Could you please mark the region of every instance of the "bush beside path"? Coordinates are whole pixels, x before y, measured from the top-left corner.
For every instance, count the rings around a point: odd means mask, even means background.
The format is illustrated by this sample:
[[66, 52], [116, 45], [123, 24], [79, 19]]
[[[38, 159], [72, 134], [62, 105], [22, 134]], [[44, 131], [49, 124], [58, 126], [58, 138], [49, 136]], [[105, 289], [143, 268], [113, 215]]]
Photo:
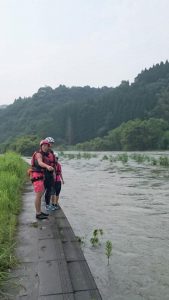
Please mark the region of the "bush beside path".
[[27, 164], [23, 160], [20, 155], [13, 152], [8, 152], [0, 157], [0, 298], [3, 293], [2, 288], [4, 283], [7, 278], [11, 268], [16, 265], [16, 258], [14, 254], [15, 242], [15, 232], [16, 232], [18, 216], [20, 212], [21, 208], [21, 198], [23, 189], [26, 179], [26, 174]]

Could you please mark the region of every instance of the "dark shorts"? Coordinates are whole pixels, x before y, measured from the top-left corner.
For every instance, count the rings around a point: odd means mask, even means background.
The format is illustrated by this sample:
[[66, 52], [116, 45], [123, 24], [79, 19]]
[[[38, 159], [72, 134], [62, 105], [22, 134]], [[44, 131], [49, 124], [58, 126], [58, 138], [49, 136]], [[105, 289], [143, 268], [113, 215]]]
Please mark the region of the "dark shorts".
[[46, 189], [51, 188], [51, 187], [54, 183], [53, 173], [51, 172], [45, 172], [45, 177], [44, 184]]
[[61, 189], [61, 181], [58, 181], [54, 183], [54, 187], [53, 185], [52, 188], [51, 195], [54, 195], [59, 196]]

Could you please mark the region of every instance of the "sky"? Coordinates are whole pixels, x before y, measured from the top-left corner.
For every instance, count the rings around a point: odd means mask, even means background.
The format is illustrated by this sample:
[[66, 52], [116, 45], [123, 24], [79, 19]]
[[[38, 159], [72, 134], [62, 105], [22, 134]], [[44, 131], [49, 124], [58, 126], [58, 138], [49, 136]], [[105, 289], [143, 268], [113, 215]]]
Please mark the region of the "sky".
[[0, 105], [13, 103], [18, 97], [28, 97], [37, 92], [40, 87], [49, 86], [56, 89], [61, 83], [69, 87], [89, 85], [93, 87], [100, 87], [104, 86], [115, 87], [119, 85], [123, 79], [132, 83], [137, 75], [143, 70], [163, 61], [169, 60], [169, 0], [163, 0], [0, 0]]

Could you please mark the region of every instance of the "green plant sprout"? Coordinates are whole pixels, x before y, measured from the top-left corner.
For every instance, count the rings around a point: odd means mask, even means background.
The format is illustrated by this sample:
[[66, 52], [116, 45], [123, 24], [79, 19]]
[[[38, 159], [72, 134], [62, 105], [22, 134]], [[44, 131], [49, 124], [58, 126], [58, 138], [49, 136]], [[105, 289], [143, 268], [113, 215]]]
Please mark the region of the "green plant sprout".
[[108, 261], [107, 265], [109, 265], [109, 261], [110, 257], [112, 254], [112, 243], [109, 239], [108, 241], [107, 239], [105, 249], [105, 253], [107, 257]]
[[101, 229], [96, 229], [93, 231], [93, 235], [90, 240], [90, 241], [93, 247], [97, 246], [100, 242], [99, 238], [99, 234], [101, 237], [103, 234], [103, 230]]

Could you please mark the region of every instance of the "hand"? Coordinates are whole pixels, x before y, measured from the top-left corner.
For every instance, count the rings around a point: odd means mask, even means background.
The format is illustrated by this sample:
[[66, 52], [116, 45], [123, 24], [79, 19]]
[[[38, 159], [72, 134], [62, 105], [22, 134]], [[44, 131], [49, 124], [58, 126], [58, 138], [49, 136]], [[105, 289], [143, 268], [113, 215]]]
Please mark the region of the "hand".
[[64, 184], [64, 180], [62, 180], [62, 184]]
[[50, 171], [54, 171], [54, 168], [51, 166], [47, 166], [47, 170]]

